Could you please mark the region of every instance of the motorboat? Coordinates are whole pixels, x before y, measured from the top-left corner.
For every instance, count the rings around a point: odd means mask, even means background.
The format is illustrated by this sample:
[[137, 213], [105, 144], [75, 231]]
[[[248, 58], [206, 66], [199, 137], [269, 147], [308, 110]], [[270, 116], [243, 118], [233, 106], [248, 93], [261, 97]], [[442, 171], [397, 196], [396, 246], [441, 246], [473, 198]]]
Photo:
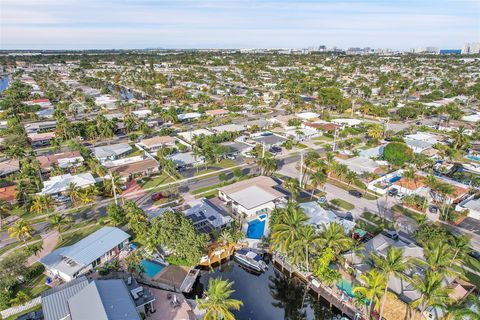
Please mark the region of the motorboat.
[[250, 249], [246, 248], [241, 248], [243, 249], [237, 250], [234, 254], [234, 259], [240, 264], [248, 268], [258, 272], [263, 272], [268, 269], [268, 265], [262, 260], [262, 256]]

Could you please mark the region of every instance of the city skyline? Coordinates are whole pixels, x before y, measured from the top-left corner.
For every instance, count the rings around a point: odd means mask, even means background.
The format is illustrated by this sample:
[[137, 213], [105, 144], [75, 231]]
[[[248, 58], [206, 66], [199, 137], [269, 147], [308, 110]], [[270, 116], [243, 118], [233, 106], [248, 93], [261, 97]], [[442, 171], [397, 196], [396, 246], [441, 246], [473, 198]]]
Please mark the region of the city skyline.
[[289, 1], [147, 1], [68, 1], [60, 6], [57, 2], [48, 0], [42, 1], [26, 0], [22, 1], [4, 0], [1, 5], [0, 49], [6, 50], [11, 49], [109, 49], [172, 48], [304, 48], [323, 44], [329, 47], [337, 46], [342, 48], [357, 47], [388, 48], [399, 50], [428, 46], [460, 50], [465, 42], [472, 42], [480, 40], [480, 19], [476, 14], [480, 8], [480, 1], [398, 1], [394, 3], [387, 1], [345, 1], [338, 3], [331, 1], [302, 1], [293, 3]]

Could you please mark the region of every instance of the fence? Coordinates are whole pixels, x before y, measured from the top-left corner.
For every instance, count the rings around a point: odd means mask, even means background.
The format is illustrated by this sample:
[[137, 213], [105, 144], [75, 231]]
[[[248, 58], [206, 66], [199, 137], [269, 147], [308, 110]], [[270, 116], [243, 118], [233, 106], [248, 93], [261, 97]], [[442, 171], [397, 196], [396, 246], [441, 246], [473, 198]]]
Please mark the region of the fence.
[[41, 298], [40, 296], [20, 306], [12, 307], [11, 308], [0, 311], [0, 314], [3, 320], [9, 317], [20, 313], [30, 309], [40, 304], [41, 304]]

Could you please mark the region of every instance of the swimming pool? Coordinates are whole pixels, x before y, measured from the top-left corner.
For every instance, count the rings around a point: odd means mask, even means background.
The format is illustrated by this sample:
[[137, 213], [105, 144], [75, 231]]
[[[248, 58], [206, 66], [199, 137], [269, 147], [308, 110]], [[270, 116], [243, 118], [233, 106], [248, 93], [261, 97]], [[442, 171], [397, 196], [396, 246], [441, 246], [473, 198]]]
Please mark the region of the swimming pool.
[[336, 285], [338, 289], [342, 290], [344, 292], [349, 296], [353, 298], [354, 296], [352, 285], [352, 283], [342, 278], [341, 280], [337, 281]]
[[143, 259], [142, 261], [141, 259], [141, 264], [144, 270], [144, 274], [145, 274], [149, 277], [153, 277], [165, 267], [165, 266], [155, 262], [149, 260]]
[[470, 160], [476, 161], [480, 161], [480, 156], [467, 155], [466, 158], [468, 158]]
[[246, 237], [252, 239], [261, 239], [264, 234], [265, 228], [266, 218], [266, 214], [263, 219], [256, 219], [249, 222], [248, 221], [248, 226], [246, 234]]
[[389, 179], [389, 183], [393, 183], [392, 184], [400, 180], [401, 178], [401, 176], [397, 175]]

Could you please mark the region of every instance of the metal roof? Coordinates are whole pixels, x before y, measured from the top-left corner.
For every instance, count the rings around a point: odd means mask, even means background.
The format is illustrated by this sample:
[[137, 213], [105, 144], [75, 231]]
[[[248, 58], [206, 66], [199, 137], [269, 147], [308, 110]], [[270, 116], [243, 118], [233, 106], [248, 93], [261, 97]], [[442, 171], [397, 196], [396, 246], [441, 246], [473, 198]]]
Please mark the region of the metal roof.
[[132, 148], [129, 144], [125, 143], [119, 143], [121, 144], [116, 144], [103, 146], [92, 148], [92, 151], [95, 157], [99, 159], [115, 156], [118, 156], [130, 151]]
[[53, 288], [41, 294], [42, 307], [44, 314], [45, 320], [56, 320], [63, 319], [71, 313], [68, 307], [68, 300], [88, 286], [89, 282], [86, 277], [83, 276], [61, 285], [55, 288]]
[[284, 195], [274, 189], [266, 190], [258, 186], [254, 185], [241, 190], [230, 194], [227, 196], [242, 206], [247, 209], [252, 209], [276, 199], [284, 197]]
[[88, 265], [97, 259], [101, 257], [107, 252], [126, 240], [130, 237], [127, 233], [118, 228], [112, 227], [104, 227], [99, 230], [84, 238], [70, 247], [62, 253], [63, 257], [69, 258], [79, 264]]
[[68, 304], [72, 320], [88, 320], [92, 319], [99, 320], [140, 320], [140, 318], [132, 298], [123, 280], [116, 279], [114, 280], [97, 280], [93, 281], [85, 288], [80, 292], [68, 300]]

